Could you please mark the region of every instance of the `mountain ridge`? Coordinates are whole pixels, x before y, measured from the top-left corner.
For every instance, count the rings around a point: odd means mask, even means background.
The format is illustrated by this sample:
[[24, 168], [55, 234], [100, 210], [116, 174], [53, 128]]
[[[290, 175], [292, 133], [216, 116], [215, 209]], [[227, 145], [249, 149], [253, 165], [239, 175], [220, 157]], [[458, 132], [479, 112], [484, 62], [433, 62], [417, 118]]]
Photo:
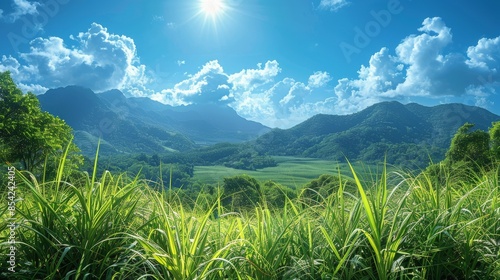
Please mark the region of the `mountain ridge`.
[[207, 107], [187, 106], [183, 108], [175, 108], [149, 99], [139, 98], [126, 98], [121, 91], [115, 90], [99, 93], [95, 93], [87, 88], [76, 86], [69, 86], [62, 88], [50, 89], [44, 94], [38, 96], [42, 109], [66, 121], [75, 130], [75, 142], [82, 150], [85, 155], [92, 155], [96, 151], [98, 139], [101, 139], [101, 146], [103, 154], [124, 153], [160, 153], [168, 151], [185, 151], [195, 148], [200, 144], [211, 144], [221, 142], [230, 142], [237, 143], [251, 140], [271, 129], [260, 124], [243, 119], [230, 107], [223, 108], [214, 105]]
[[347, 115], [316, 115], [301, 123], [289, 129], [275, 129], [259, 137], [253, 142], [257, 151], [262, 154], [288, 156], [298, 156], [342, 160], [361, 160], [369, 162], [382, 160], [386, 154], [388, 163], [421, 166], [427, 164], [430, 158], [437, 161], [443, 158], [453, 136], [458, 128], [466, 122], [475, 123], [475, 129], [487, 130], [492, 122], [500, 120], [500, 116], [494, 114], [482, 108], [455, 103], [428, 107], [413, 102], [405, 105], [395, 101], [376, 103], [360, 112]]
[[288, 129], [271, 129], [258, 123], [246, 120], [239, 116], [231, 107], [208, 104], [174, 107], [145, 98], [127, 98], [118, 89], [96, 94], [89, 89], [73, 86], [50, 90], [39, 98], [43, 109], [65, 120], [75, 131], [75, 141], [86, 154], [90, 155], [96, 151], [97, 140], [101, 139], [101, 148], [105, 154], [122, 153], [159, 153], [175, 151], [182, 152], [213, 144], [225, 142], [240, 143], [252, 148], [257, 155], [294, 156], [343, 160], [381, 161], [385, 155], [389, 164], [416, 165], [421, 166], [427, 164], [429, 160], [438, 161], [442, 159], [456, 130], [466, 122], [474, 123], [476, 129], [488, 130], [492, 122], [500, 120], [500, 116], [478, 107], [455, 103], [432, 106], [426, 106], [415, 103], [402, 104], [395, 101], [377, 103], [361, 111], [347, 115], [318, 114]]

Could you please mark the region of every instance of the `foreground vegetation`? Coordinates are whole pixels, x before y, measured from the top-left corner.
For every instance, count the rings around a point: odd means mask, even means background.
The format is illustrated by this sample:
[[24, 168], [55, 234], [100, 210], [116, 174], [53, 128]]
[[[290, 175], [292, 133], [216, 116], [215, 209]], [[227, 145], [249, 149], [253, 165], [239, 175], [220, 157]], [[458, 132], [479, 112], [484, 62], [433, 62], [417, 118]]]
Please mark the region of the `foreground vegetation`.
[[[11, 251], [10, 209], [3, 202], [0, 208], [0, 269], [2, 278], [19, 279], [500, 279], [500, 212], [499, 165], [489, 171], [471, 171], [468, 177], [454, 177], [454, 172], [443, 166], [441, 177], [436, 178], [425, 173], [414, 175], [383, 170], [370, 180], [360, 180], [353, 168], [350, 178], [339, 174], [327, 193], [315, 188], [301, 190], [296, 196], [285, 194], [282, 206], [268, 203], [268, 194], [256, 191], [257, 198], [252, 206], [237, 205], [234, 201], [245, 200], [246, 193], [241, 190], [232, 193], [218, 189], [209, 192], [201, 191], [192, 203], [184, 203], [177, 190], [148, 181], [105, 172], [98, 179], [94, 173], [63, 181], [63, 160], [54, 180], [39, 180], [27, 172], [16, 172], [15, 237], [15, 273], [9, 271], [8, 255]], [[1, 199], [9, 201], [9, 193], [4, 191]]]

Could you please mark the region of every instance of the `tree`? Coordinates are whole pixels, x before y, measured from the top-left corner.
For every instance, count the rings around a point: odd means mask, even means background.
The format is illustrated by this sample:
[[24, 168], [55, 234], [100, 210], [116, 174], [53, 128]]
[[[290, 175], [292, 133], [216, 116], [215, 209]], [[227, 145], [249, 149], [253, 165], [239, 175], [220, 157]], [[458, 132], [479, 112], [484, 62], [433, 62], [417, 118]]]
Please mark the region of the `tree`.
[[285, 205], [287, 198], [292, 199], [296, 198], [296, 192], [290, 188], [270, 180], [268, 180], [262, 184], [262, 192], [266, 202], [267, 206], [281, 208]]
[[446, 154], [446, 161], [452, 165], [460, 162], [471, 163], [475, 166], [483, 167], [488, 165], [491, 163], [490, 150], [490, 136], [487, 132], [480, 130], [471, 131], [473, 124], [467, 123], [460, 127], [451, 142], [451, 145]]
[[489, 131], [490, 139], [490, 146], [493, 159], [497, 161], [500, 161], [500, 121], [492, 123], [492, 126]]
[[225, 206], [231, 206], [236, 209], [241, 208], [250, 207], [255, 205], [260, 202], [261, 196], [261, 189], [260, 185], [256, 179], [247, 175], [236, 175], [238, 176], [228, 177], [224, 178], [223, 188], [224, 190], [224, 197], [222, 201]]
[[50, 163], [47, 167], [57, 168], [57, 159], [69, 145], [69, 153], [67, 162], [74, 167], [82, 163], [83, 159], [79, 153], [79, 149], [71, 141], [73, 136], [71, 128], [62, 120], [46, 112], [42, 112], [39, 102], [36, 96], [31, 93], [23, 94], [21, 90], [17, 88], [11, 77], [9, 72], [2, 72], [0, 76], [0, 145], [2, 148], [1, 156], [3, 160], [10, 162], [20, 162], [24, 169], [32, 172], [37, 168], [42, 166], [46, 160], [50, 158]]

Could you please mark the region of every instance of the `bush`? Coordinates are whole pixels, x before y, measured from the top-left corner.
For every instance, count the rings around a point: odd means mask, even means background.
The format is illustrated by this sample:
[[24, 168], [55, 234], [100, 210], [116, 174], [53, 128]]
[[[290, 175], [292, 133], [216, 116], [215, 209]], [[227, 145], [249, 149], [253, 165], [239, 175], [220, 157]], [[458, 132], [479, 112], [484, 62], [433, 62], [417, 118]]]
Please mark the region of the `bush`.
[[251, 177], [247, 175], [238, 175], [236, 176], [224, 178], [223, 189], [224, 193], [224, 197], [222, 200], [223, 205], [231, 209], [240, 210], [246, 208], [254, 207], [261, 202], [262, 193], [261, 192], [261, 187], [259, 183], [256, 179]]

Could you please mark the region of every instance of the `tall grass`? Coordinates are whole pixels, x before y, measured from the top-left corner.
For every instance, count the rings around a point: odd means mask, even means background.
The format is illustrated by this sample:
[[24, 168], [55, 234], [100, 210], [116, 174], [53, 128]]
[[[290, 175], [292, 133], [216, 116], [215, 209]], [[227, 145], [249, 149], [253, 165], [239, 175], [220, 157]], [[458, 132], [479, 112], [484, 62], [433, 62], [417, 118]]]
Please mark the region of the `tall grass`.
[[128, 258], [128, 251], [133, 245], [133, 240], [122, 233], [140, 229], [147, 217], [141, 217], [140, 213], [146, 208], [145, 191], [148, 187], [136, 179], [129, 179], [119, 175], [115, 176], [106, 171], [98, 181], [94, 173], [91, 177], [87, 174], [68, 182], [63, 180], [64, 158], [54, 181], [38, 182], [35, 176], [27, 172], [18, 172], [16, 176], [18, 180], [18, 194], [24, 198], [17, 206], [17, 220], [18, 226], [16, 240], [18, 247], [16, 278], [35, 279], [105, 279], [120, 273], [121, 266]]
[[[389, 172], [384, 168], [369, 180], [360, 180], [352, 165], [350, 180], [339, 173], [339, 187], [327, 196], [318, 195], [318, 201], [314, 202], [300, 194], [295, 199], [287, 198], [283, 208], [273, 208], [264, 203], [238, 213], [224, 208], [221, 203], [222, 189], [210, 197], [204, 194], [186, 206], [178, 192], [170, 186], [156, 191], [151, 182], [105, 172], [97, 178], [97, 158], [93, 173], [68, 180], [63, 176], [64, 159], [55, 179], [38, 181], [31, 173], [17, 172], [18, 194], [24, 198], [17, 205], [17, 273], [7, 272], [7, 207], [3, 202], [0, 207], [0, 278], [17, 279], [500, 279], [500, 209], [499, 170], [470, 173], [469, 180], [458, 180], [448, 173], [441, 182], [424, 173], [417, 175]], [[348, 187], [348, 180], [355, 181], [355, 188]]]

